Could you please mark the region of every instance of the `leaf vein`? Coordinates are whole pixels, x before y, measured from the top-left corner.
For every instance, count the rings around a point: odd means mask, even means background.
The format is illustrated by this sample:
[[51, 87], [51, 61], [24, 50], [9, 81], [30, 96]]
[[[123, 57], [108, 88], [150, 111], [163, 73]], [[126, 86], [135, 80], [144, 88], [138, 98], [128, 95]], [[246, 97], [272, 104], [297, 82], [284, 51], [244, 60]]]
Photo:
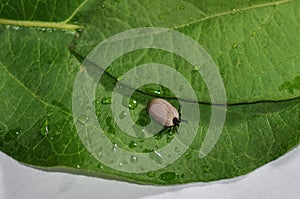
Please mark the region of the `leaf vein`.
[[[266, 7], [275, 6], [282, 4], [288, 3], [293, 1], [295, 0], [279, 0], [279, 1], [268, 3], [259, 4], [247, 7], [236, 9], [235, 8], [234, 12], [238, 12], [250, 10], [258, 8], [262, 8]], [[225, 11], [227, 12], [218, 13], [201, 18], [190, 23], [186, 24], [177, 25], [171, 28], [172, 29], [176, 29], [181, 28], [194, 24], [219, 17], [229, 15], [233, 13], [233, 11]]]

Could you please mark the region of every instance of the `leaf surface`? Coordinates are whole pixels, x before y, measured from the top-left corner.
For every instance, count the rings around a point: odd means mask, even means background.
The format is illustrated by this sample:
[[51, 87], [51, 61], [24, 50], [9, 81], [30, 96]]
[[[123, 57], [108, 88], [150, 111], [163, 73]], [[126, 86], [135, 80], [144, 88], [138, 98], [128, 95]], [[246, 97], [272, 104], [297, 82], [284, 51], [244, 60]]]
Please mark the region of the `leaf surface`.
[[[298, 33], [300, 16], [300, 0], [286, 1], [242, 1], [234, 0], [229, 2], [217, 1], [193, 1], [153, 0], [151, 1], [63, 1], [22, 1], [24, 4], [16, 4], [12, 1], [1, 3], [0, 20], [0, 150], [19, 161], [35, 167], [71, 172], [148, 184], [177, 184], [202, 181], [211, 181], [244, 175], [264, 164], [277, 158], [299, 144], [300, 136], [300, 37]], [[94, 158], [84, 146], [77, 134], [73, 119], [72, 108], [72, 95], [75, 78], [81, 63], [91, 50], [101, 42], [117, 33], [139, 27], [163, 27], [181, 32], [197, 41], [211, 56], [218, 67], [223, 79], [227, 94], [228, 108], [224, 129], [215, 147], [205, 158], [199, 160], [199, 150], [207, 132], [211, 114], [210, 95], [201, 76], [194, 71], [194, 66], [178, 56], [168, 52], [154, 49], [134, 51], [126, 54], [114, 61], [98, 84], [95, 103], [96, 113], [99, 123], [104, 129], [108, 138], [120, 148], [135, 152], [145, 152], [154, 151], [166, 145], [175, 138], [177, 134], [167, 133], [144, 139], [131, 137], [117, 127], [112, 115], [109, 100], [117, 80], [127, 71], [136, 66], [147, 63], [161, 63], [171, 66], [184, 75], [195, 91], [199, 101], [190, 103], [198, 103], [201, 114], [198, 132], [192, 144], [183, 155], [170, 165], [157, 171], [139, 174], [126, 173], [109, 168]], [[150, 120], [146, 108], [148, 102], [155, 97], [166, 98], [179, 109], [175, 95], [166, 88], [156, 85], [149, 85], [141, 88], [131, 96], [138, 102], [130, 112], [134, 121], [143, 126]], [[160, 161], [158, 157], [153, 157], [153, 161]], [[177, 80], [170, 80], [175, 86]]]

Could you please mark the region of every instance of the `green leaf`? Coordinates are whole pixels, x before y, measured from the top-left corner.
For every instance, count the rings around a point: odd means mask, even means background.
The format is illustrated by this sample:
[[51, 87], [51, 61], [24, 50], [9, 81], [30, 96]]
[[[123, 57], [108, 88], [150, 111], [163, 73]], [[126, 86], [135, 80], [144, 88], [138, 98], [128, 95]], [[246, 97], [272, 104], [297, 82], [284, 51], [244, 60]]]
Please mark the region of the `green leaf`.
[[[20, 4], [12, 1], [0, 2], [0, 143], [0, 150], [19, 161], [38, 168], [63, 171], [149, 184], [176, 184], [201, 181], [211, 181], [244, 175], [264, 164], [277, 158], [299, 144], [300, 138], [300, 37], [298, 33], [300, 16], [300, 0], [292, 0], [270, 1], [271, 0], [249, 1], [234, 0], [229, 2], [207, 0], [203, 1], [192, 0], [184, 1], [171, 0], [161, 1], [156, 0], [146, 1], [98, 1], [24, 1]], [[138, 153], [151, 153], [150, 158], [159, 163], [163, 160], [152, 152], [166, 145], [179, 135], [168, 132], [145, 139], [130, 137], [116, 125], [111, 112], [110, 99], [115, 85], [125, 72], [136, 66], [147, 63], [162, 63], [174, 68], [186, 77], [196, 93], [201, 114], [197, 135], [185, 153], [170, 165], [159, 170], [139, 174], [122, 172], [111, 168], [98, 161], [86, 148], [77, 134], [72, 111], [72, 95], [74, 82], [81, 63], [92, 49], [107, 38], [123, 31], [141, 27], [163, 27], [181, 32], [198, 42], [210, 55], [218, 67], [223, 79], [227, 94], [228, 108], [224, 129], [212, 152], [202, 159], [198, 158], [200, 148], [207, 133], [211, 112], [210, 95], [203, 79], [194, 70], [194, 66], [179, 56], [165, 51], [152, 49], [131, 52], [114, 61], [102, 78], [97, 87], [95, 106], [98, 121], [105, 131], [108, 138], [119, 148]], [[176, 107], [180, 108], [175, 95], [166, 88], [158, 85], [146, 85], [134, 93], [131, 99], [130, 110], [131, 116], [137, 124], [144, 125], [150, 121], [146, 108], [148, 102], [155, 97], [165, 98]], [[140, 161], [134, 158], [127, 161]]]

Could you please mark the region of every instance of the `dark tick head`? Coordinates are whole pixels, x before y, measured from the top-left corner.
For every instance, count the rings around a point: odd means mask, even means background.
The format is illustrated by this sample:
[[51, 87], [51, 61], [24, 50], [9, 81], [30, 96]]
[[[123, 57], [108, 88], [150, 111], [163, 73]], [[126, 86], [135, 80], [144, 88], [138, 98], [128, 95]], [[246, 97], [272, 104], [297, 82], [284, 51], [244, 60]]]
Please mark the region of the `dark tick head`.
[[181, 121], [181, 120], [175, 117], [174, 116], [173, 121], [174, 126], [179, 126], [179, 125]]

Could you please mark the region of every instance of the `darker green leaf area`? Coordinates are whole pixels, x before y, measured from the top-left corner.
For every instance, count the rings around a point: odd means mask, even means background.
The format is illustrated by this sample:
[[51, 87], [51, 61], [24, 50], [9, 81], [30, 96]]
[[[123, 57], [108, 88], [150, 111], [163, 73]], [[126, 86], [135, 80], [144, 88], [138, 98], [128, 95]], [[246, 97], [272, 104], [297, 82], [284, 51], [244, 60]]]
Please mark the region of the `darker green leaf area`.
[[[81, 32], [0, 25], [0, 150], [15, 159], [27, 165], [47, 170], [61, 171], [121, 180], [144, 184], [167, 185], [194, 182], [206, 182], [231, 178], [246, 174], [284, 154], [298, 145], [300, 141], [300, 39], [299, 35], [300, 1], [239, 1], [235, 0], [230, 2], [189, 0], [184, 2], [175, 0], [158, 1], [90, 1], [78, 11], [69, 23], [81, 23], [85, 28]], [[229, 104], [223, 130], [211, 152], [203, 158], [199, 158], [200, 149], [207, 134], [211, 117], [210, 95], [201, 75], [183, 58], [163, 50], [148, 49], [133, 51], [118, 58], [108, 67], [98, 84], [95, 95], [95, 101], [91, 106], [95, 108], [95, 114], [108, 139], [119, 148], [136, 153], [145, 153], [153, 163], [162, 164], [165, 157], [157, 155], [156, 151], [177, 139], [181, 135], [169, 129], [147, 138], [142, 138], [144, 133], [135, 129], [137, 137], [131, 136], [118, 127], [111, 110], [113, 89], [124, 73], [137, 66], [148, 63], [160, 63], [168, 65], [182, 74], [192, 86], [199, 100], [193, 103], [200, 108], [200, 122], [193, 142], [176, 161], [161, 169], [142, 173], [126, 173], [109, 167], [96, 159], [83, 144], [77, 132], [72, 111], [72, 95], [76, 74], [85, 70], [80, 64], [94, 47], [107, 38], [117, 33], [134, 28], [151, 26], [169, 28], [183, 33], [194, 39], [207, 50], [218, 67], [223, 79]], [[45, 21], [65, 21], [84, 1], [69, 1], [54, 3], [54, 1], [22, 1], [24, 5], [11, 1], [0, 3], [0, 18], [18, 20]], [[144, 126], [151, 122], [146, 106], [153, 99], [159, 97], [167, 100], [180, 111], [179, 100], [171, 90], [158, 84], [147, 84], [134, 91], [132, 96], [123, 95], [122, 106], [129, 109], [130, 114], [119, 114], [117, 118], [131, 117], [137, 125]], [[169, 79], [171, 83], [181, 88], [176, 79]], [[193, 122], [181, 123], [181, 128], [186, 128]], [[131, 157], [127, 162], [140, 161]], [[120, 161], [120, 167], [126, 163]], [[158, 75], [160, 71], [152, 71]]]

